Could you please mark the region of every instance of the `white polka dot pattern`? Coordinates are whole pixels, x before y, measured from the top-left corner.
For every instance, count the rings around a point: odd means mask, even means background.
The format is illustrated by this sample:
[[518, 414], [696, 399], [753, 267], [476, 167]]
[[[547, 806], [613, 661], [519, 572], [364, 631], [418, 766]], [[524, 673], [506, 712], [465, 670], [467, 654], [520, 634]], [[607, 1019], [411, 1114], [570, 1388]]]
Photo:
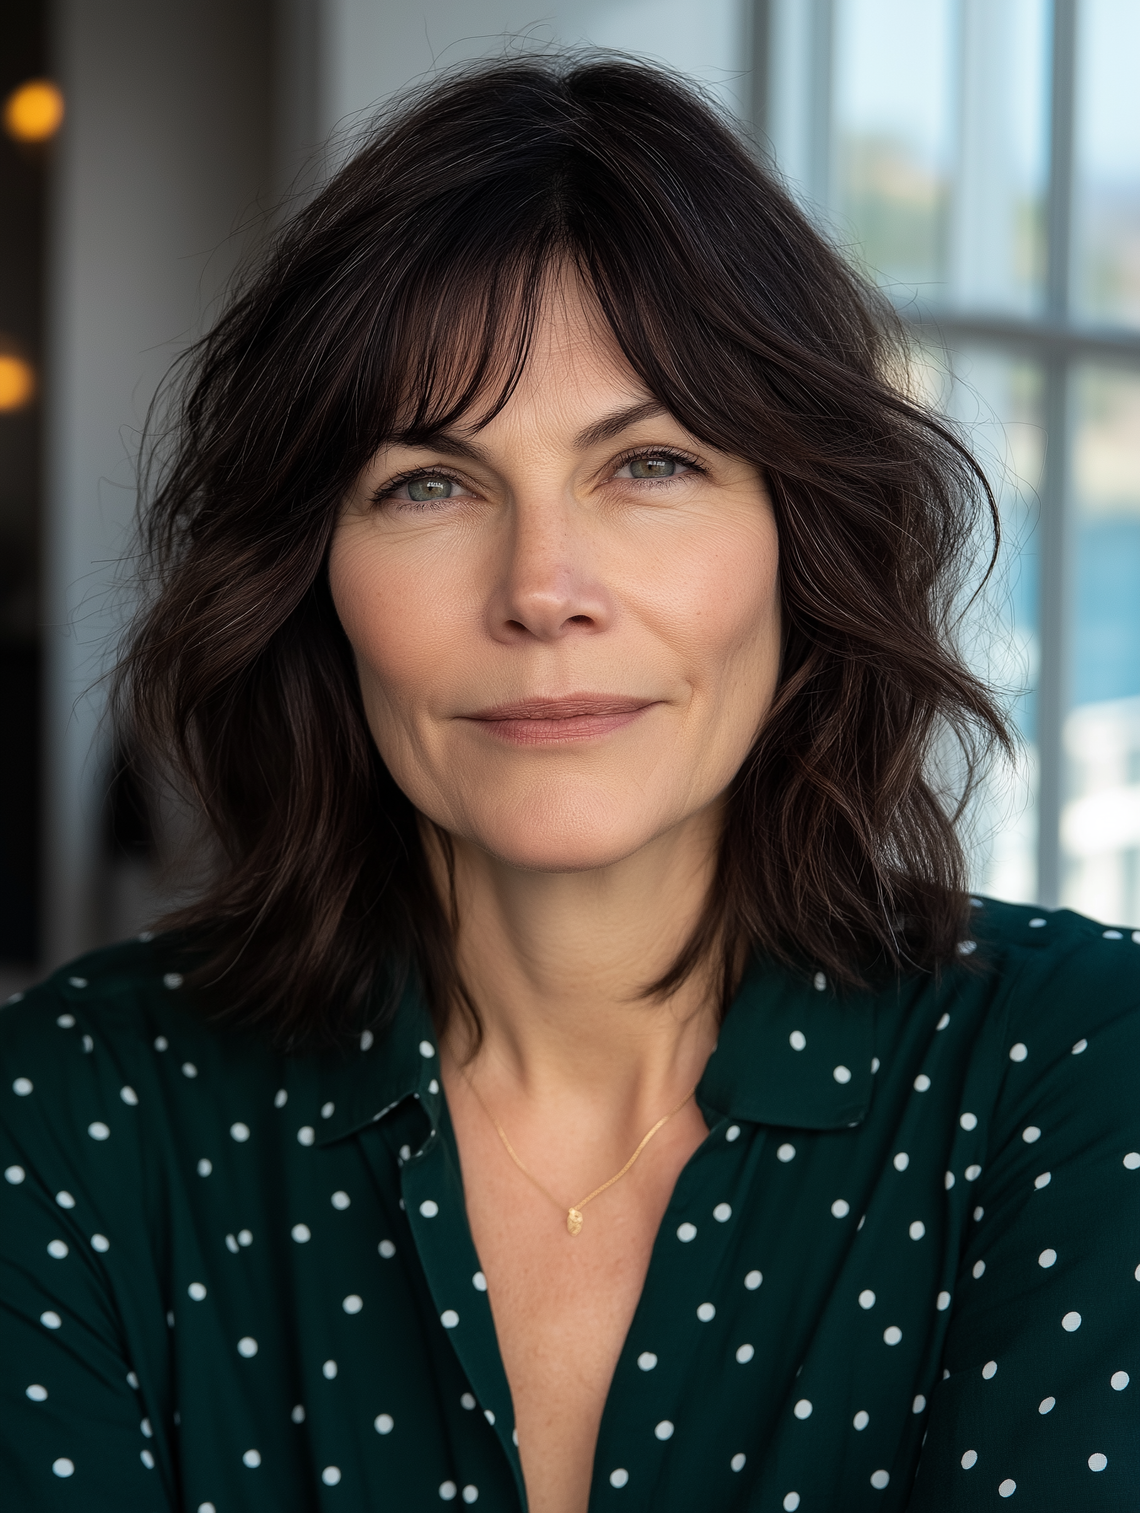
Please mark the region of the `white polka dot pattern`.
[[[764, 1497], [786, 1510], [908, 1505], [919, 1442], [950, 1497], [1035, 1507], [1044, 1481], [1072, 1508], [1127, 1482], [1129, 1446], [1116, 1421], [1129, 1410], [1140, 1301], [1140, 1253], [1122, 1256], [1113, 1224], [1130, 1209], [1140, 1171], [1140, 1125], [1097, 1126], [1129, 1066], [1112, 992], [1066, 979], [1054, 953], [1083, 924], [1007, 909], [1013, 935], [1033, 937], [1025, 987], [1002, 999], [1004, 1033], [988, 1028], [982, 985], [991, 965], [952, 987], [917, 981], [898, 1004], [880, 999], [873, 1038], [853, 1031], [854, 1000], [816, 973], [779, 990], [768, 1047], [751, 1057], [728, 1016], [719, 1045], [736, 1085], [701, 1103], [711, 1134], [677, 1184], [602, 1423], [596, 1489], [638, 1513], [666, 1513]], [[238, 1381], [249, 1405], [185, 1489], [186, 1506], [207, 1513], [244, 1502], [304, 1456], [310, 1498], [375, 1503], [385, 1487], [426, 1484], [432, 1498], [519, 1512], [509, 1462], [519, 1440], [496, 1368], [486, 1277], [471, 1246], [441, 1092], [435, 1033], [417, 1008], [395, 1058], [382, 1034], [358, 1029], [333, 1065], [268, 1051], [235, 1058], [216, 1028], [189, 1015], [194, 989], [155, 978], [134, 1041], [122, 1038], [99, 971], [84, 963], [84, 986], [27, 995], [45, 1029], [5, 1056], [0, 1107], [0, 1238], [37, 1289], [24, 1343], [6, 1354], [0, 1317], [0, 1384], [19, 1405], [41, 1486], [66, 1473], [80, 1498], [91, 1498], [106, 1450], [75, 1411], [74, 1367], [91, 1335], [87, 1288], [147, 1288], [148, 1233], [114, 1187], [143, 1164], [170, 1206], [144, 1215], [159, 1243], [175, 1214], [179, 1246], [153, 1312], [160, 1340], [126, 1334], [118, 1384], [129, 1378], [123, 1477], [177, 1463], [178, 1410], [197, 1423], [216, 1410], [192, 1383]], [[176, 1406], [163, 1405], [162, 1375], [173, 1353], [191, 1367]], [[35, 1133], [60, 1106], [61, 1067], [72, 1081], [51, 1152]], [[1095, 947], [1124, 961], [1135, 949], [1118, 930]], [[71, 1010], [78, 994], [99, 1030], [98, 1046]], [[406, 1327], [425, 1343], [396, 1357], [392, 1340]], [[22, 1379], [3, 1382], [4, 1360], [28, 1362]], [[791, 1384], [781, 1403], [769, 1405], [773, 1379]], [[999, 906], [980, 903], [975, 936]]]

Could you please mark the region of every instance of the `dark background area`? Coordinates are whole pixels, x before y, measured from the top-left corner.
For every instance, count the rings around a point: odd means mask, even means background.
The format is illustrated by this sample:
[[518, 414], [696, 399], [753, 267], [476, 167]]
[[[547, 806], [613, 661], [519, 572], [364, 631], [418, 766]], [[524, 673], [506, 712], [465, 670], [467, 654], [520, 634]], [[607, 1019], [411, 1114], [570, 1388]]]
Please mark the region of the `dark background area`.
[[[0, 413], [0, 787], [0, 960], [31, 963], [39, 958], [41, 764], [41, 654], [39, 598], [41, 545], [42, 451], [42, 380], [44, 353], [44, 276], [48, 177], [53, 143], [19, 143], [0, 133], [0, 202], [4, 207], [4, 233], [0, 238], [0, 351], [14, 353], [31, 362], [37, 376], [37, 392], [25, 407]], [[0, 98], [24, 81], [47, 73], [46, 7], [30, 0], [0, 6]]]

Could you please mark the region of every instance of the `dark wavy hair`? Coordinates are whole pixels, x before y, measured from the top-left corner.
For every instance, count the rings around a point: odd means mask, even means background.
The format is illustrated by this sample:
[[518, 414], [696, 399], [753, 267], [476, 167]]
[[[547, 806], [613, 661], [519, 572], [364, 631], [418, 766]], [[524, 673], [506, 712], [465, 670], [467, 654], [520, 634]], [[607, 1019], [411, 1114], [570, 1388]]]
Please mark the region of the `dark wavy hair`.
[[967, 909], [956, 809], [930, 774], [946, 731], [958, 736], [968, 791], [993, 743], [1009, 745], [1001, 711], [955, 649], [954, 633], [980, 524], [996, 537], [997, 515], [986, 479], [952, 428], [907, 393], [905, 338], [889, 308], [813, 227], [760, 155], [718, 110], [673, 76], [626, 59], [537, 57], [486, 64], [448, 74], [388, 113], [324, 189], [287, 223], [185, 363], [143, 519], [143, 599], [119, 668], [114, 708], [134, 747], [170, 765], [220, 846], [220, 863], [194, 903], [166, 919], [196, 945], [199, 981], [212, 983], [229, 1011], [271, 1026], [286, 1043], [331, 1036], [390, 1010], [393, 987], [415, 972], [440, 1018], [465, 999], [454, 958], [454, 918], [430, 880], [418, 815], [383, 766], [366, 724], [351, 655], [331, 602], [325, 563], [345, 493], [379, 445], [501, 408], [519, 375], [552, 268], [577, 270], [641, 381], [695, 437], [757, 465], [767, 482], [778, 526], [784, 645], [776, 699], [732, 787], [714, 883], [696, 931], [651, 993], [667, 994], [698, 968], [718, 970], [726, 1003], [744, 944], [844, 985], [948, 962], [962, 938]]

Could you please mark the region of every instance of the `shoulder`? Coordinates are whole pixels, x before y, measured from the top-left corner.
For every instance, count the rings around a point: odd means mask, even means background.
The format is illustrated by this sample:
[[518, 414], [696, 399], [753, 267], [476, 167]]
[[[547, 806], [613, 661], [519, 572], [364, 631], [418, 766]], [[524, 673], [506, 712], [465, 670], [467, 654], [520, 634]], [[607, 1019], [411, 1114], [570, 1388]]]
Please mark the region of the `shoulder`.
[[1034, 1181], [1048, 1183], [1062, 1166], [1080, 1172], [1087, 1193], [1101, 1176], [1114, 1194], [1119, 1181], [1140, 1165], [1140, 932], [1104, 925], [1067, 910], [1049, 911], [985, 900], [974, 914], [980, 977], [997, 981], [992, 1013], [987, 1016], [976, 1044], [992, 1078], [995, 1095], [988, 1134], [992, 1177], [1007, 1176], [1019, 1194], [1032, 1193]]
[[982, 898], [976, 902], [972, 921], [979, 971], [996, 976], [1011, 1029], [1029, 1031], [1070, 1055], [1077, 1044], [1111, 1028], [1114, 1034], [1129, 1037], [1140, 1051], [1140, 930], [1108, 926], [1069, 910], [1048, 910]]
[[5, 1166], [55, 1173], [51, 1181], [103, 1169], [112, 1152], [120, 1178], [127, 1160], [141, 1169], [177, 1132], [204, 1120], [218, 1101], [251, 1084], [271, 1084], [281, 1061], [269, 1043], [218, 1022], [197, 1000], [184, 980], [185, 957], [169, 938], [123, 943], [79, 958], [5, 1005], [0, 1015], [0, 1142]]
[[60, 968], [36, 987], [10, 997], [0, 1013], [0, 1063], [17, 1097], [30, 1097], [38, 1081], [46, 1086], [59, 1080], [71, 1064], [98, 1067], [107, 1051], [119, 1065], [134, 1058], [144, 1045], [152, 1052], [155, 1040], [175, 1025], [195, 1038], [209, 1031], [202, 1016], [196, 1013], [184, 989], [183, 962], [169, 938], [136, 939], [87, 954]]
[[104, 1043], [112, 1041], [125, 1046], [140, 1035], [155, 1016], [160, 1017], [183, 981], [168, 943], [161, 939], [130, 941], [87, 954], [62, 967], [38, 985], [8, 999], [0, 1013], [0, 1063], [22, 1083], [16, 1096], [31, 1096], [23, 1084], [35, 1081], [35, 1074], [50, 1079], [76, 1053], [90, 1056], [97, 1036]]

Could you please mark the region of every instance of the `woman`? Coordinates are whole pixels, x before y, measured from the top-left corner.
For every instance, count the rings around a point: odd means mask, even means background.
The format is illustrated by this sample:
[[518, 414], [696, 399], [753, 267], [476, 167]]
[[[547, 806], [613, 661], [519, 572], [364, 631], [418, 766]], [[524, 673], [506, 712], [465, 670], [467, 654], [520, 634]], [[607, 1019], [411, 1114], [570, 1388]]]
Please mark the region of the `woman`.
[[451, 76], [392, 118], [286, 231], [199, 351], [147, 527], [154, 576], [121, 673], [120, 710], [136, 740], [172, 757], [221, 846], [214, 880], [167, 931], [75, 962], [4, 1013], [4, 1437], [15, 1506], [45, 1510], [424, 1509], [455, 1499], [496, 1509], [971, 1509], [1015, 1495], [1032, 1510], [1132, 1506], [1140, 1307], [1137, 944], [1080, 918], [969, 899], [949, 808], [927, 768], [936, 743], [955, 730], [971, 763], [1004, 729], [992, 701], [952, 649], [953, 608], [985, 482], [952, 434], [899, 390], [900, 348], [882, 309], [719, 118], [671, 78], [628, 63], [517, 61]]

